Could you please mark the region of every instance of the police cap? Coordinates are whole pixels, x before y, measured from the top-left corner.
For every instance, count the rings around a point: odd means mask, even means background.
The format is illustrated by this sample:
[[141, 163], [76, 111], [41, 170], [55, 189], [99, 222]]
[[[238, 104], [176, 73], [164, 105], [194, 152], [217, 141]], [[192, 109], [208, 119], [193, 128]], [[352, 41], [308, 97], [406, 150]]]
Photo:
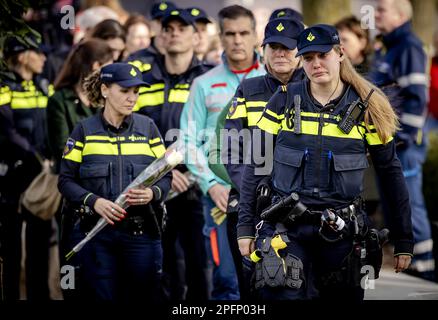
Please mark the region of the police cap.
[[174, 3], [167, 1], [162, 1], [164, 2], [155, 3], [152, 7], [150, 13], [151, 17], [153, 20], [162, 18], [167, 12], [172, 10], [176, 8], [176, 6]]
[[305, 53], [310, 52], [320, 52], [324, 53], [330, 51], [334, 45], [340, 44], [339, 36], [337, 30], [334, 26], [323, 24], [318, 24], [308, 28], [301, 32], [298, 39], [298, 53], [295, 55], [298, 57]]
[[173, 9], [175, 10], [168, 11], [162, 19], [162, 27], [166, 27], [169, 23], [170, 21], [177, 20], [181, 21], [183, 24], [187, 25], [191, 25], [196, 28], [195, 24], [193, 23], [195, 22], [192, 16], [187, 10], [183, 9]]
[[32, 50], [45, 53], [48, 51], [46, 47], [42, 45], [38, 39], [33, 35], [29, 35], [24, 38], [26, 40], [21, 40], [14, 36], [10, 37], [5, 40], [3, 51], [5, 57], [9, 57], [11, 56], [27, 50]]
[[270, 43], [277, 43], [281, 44], [291, 50], [295, 49], [297, 46], [297, 40], [299, 35], [304, 29], [303, 23], [287, 18], [277, 18], [269, 21], [265, 29], [265, 36], [262, 45], [263, 46]]
[[150, 86], [148, 83], [144, 82], [142, 74], [138, 68], [130, 64], [126, 63], [115, 63], [104, 66], [101, 70], [100, 77], [102, 82], [107, 83], [115, 83], [121, 86], [126, 88], [138, 86]]
[[303, 22], [303, 18], [302, 14], [295, 10], [290, 8], [280, 8], [282, 9], [277, 9], [272, 12], [270, 17], [269, 20], [272, 20], [277, 18], [288, 17], [293, 20]]
[[212, 22], [204, 10], [198, 7], [190, 7], [186, 9], [190, 14], [191, 15], [193, 20], [196, 22], [210, 23]]

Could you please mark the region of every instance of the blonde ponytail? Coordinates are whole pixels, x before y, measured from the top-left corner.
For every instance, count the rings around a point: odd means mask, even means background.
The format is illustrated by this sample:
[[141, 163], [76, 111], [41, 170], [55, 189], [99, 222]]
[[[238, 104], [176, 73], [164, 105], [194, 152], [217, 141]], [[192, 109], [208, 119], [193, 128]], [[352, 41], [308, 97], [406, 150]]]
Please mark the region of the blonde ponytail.
[[[372, 89], [376, 91], [370, 96], [368, 107], [365, 114], [365, 124], [367, 129], [370, 130], [370, 125], [373, 124], [382, 143], [387, 143], [388, 141], [395, 133], [399, 128], [399, 122], [398, 117], [386, 96], [383, 92], [360, 75], [356, 71], [347, 57], [341, 62], [340, 73], [341, 79], [345, 82], [351, 84], [363, 101]], [[336, 52], [340, 53], [340, 46], [335, 46], [334, 48]]]

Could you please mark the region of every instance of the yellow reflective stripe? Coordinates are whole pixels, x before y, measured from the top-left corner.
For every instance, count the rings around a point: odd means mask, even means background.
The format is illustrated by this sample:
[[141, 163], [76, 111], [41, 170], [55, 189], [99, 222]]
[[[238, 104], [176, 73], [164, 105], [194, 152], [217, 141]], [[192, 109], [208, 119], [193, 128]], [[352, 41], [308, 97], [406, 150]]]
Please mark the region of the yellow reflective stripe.
[[[379, 145], [383, 144], [380, 138], [377, 133], [367, 133], [366, 136], [367, 143], [370, 145]], [[387, 143], [393, 140], [393, 137], [390, 137], [387, 142]]]
[[265, 107], [267, 103], [266, 101], [248, 101], [247, 100], [246, 105], [248, 108], [255, 107]]
[[82, 142], [78, 141], [77, 142], [76, 140], [75, 145], [79, 147], [83, 147], [84, 145]]
[[182, 89], [189, 89], [190, 85], [187, 83], [185, 84], [177, 84], [176, 83], [175, 88]]
[[187, 101], [189, 94], [190, 91], [188, 90], [180, 89], [182, 90], [176, 89], [171, 89], [169, 95], [168, 99], [169, 103], [175, 102], [178, 103], [184, 103]]
[[151, 64], [146, 63], [142, 63], [140, 60], [137, 60], [128, 62], [130, 64], [135, 66], [142, 72], [143, 72], [147, 71], [151, 69]]
[[5, 92], [0, 94], [0, 105], [2, 105], [7, 104], [11, 102], [11, 97], [12, 97], [10, 92]]
[[164, 83], [155, 83], [157, 84], [153, 84], [149, 87], [140, 87], [140, 88], [139, 92], [141, 96], [141, 94], [147, 92], [157, 91], [158, 90], [166, 88]]
[[153, 145], [154, 144], [160, 142], [161, 142], [161, 138], [159, 137], [152, 139], [149, 140], [149, 144]]
[[68, 154], [63, 157], [65, 159], [80, 163], [82, 162], [82, 152], [80, 150], [73, 148]]
[[135, 106], [134, 105], [133, 111], [137, 111], [142, 108], [144, 107], [151, 106], [156, 106], [164, 103], [164, 91], [157, 91], [159, 92], [149, 93], [145, 93], [140, 95]]
[[41, 108], [46, 108], [47, 106], [48, 101], [48, 97], [46, 96], [41, 96], [37, 98], [38, 100], [38, 107]]
[[238, 106], [237, 104], [235, 111], [230, 115], [232, 116], [227, 115], [227, 119], [233, 119], [246, 118], [247, 116], [247, 114], [245, 106], [246, 105], [240, 104]]
[[269, 115], [275, 118], [280, 120], [283, 119], [284, 119], [284, 114], [279, 115], [272, 111], [268, 109], [265, 109], [265, 112]]
[[259, 111], [261, 112], [248, 112], [247, 119], [248, 117], [248, 126], [256, 126], [258, 121], [259, 121], [262, 115], [263, 115], [263, 111]]
[[93, 140], [102, 141], [108, 141], [112, 142], [121, 141], [125, 141], [125, 137], [111, 137], [107, 136], [89, 135], [91, 136], [86, 136], [85, 139], [87, 141]]
[[121, 154], [124, 155], [145, 155], [149, 156], [154, 157], [154, 153], [153, 153], [149, 144], [143, 143], [123, 143], [119, 146], [121, 146]]
[[117, 145], [109, 143], [94, 143], [90, 142], [92, 143], [86, 143], [83, 150], [83, 156], [90, 155], [118, 155], [118, 149]]
[[166, 149], [164, 145], [162, 144], [159, 145], [154, 147], [152, 147], [152, 150], [156, 158], [158, 158], [162, 157], [165, 153]]
[[365, 132], [365, 129], [362, 128], [355, 125], [349, 134], [346, 134], [341, 131], [336, 124], [328, 123], [330, 124], [324, 124], [323, 130], [322, 131], [322, 135], [325, 136], [355, 139], [362, 140]]
[[48, 89], [48, 95], [49, 97], [53, 95], [55, 91], [54, 86], [53, 84], [49, 84]]
[[277, 135], [281, 127], [279, 123], [274, 122], [270, 120], [265, 117], [261, 117], [260, 121], [257, 124], [258, 127], [263, 130], [269, 133]]
[[[306, 112], [300, 112], [301, 116], [308, 117], [314, 117], [319, 119], [321, 114], [320, 113]], [[329, 118], [330, 116], [331, 115], [325, 113], [323, 114], [325, 119]]]
[[[336, 124], [328, 123], [324, 123], [321, 135], [323, 136], [354, 139], [362, 140], [365, 129], [361, 127], [355, 126], [348, 135], [339, 130]], [[313, 135], [318, 135], [319, 123], [315, 121], [301, 121], [301, 126], [302, 134]], [[281, 126], [283, 131], [287, 131], [294, 132], [293, 128], [289, 129], [286, 125], [286, 121], [283, 119]]]
[[245, 98], [236, 98], [236, 101], [239, 102], [245, 102]]
[[12, 91], [12, 97], [15, 98], [25, 98], [36, 97], [41, 94], [38, 93], [40, 92], [34, 91], [36, 90], [32, 90], [30, 91]]
[[13, 97], [11, 101], [11, 108], [14, 109], [33, 109], [38, 108], [38, 105], [36, 97], [24, 98], [17, 98]]

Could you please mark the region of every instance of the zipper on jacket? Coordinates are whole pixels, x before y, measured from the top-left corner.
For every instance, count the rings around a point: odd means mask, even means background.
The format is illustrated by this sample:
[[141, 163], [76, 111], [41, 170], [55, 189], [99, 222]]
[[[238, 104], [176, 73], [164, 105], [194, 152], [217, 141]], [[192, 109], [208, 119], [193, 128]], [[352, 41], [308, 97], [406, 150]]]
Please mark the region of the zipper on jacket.
[[118, 133], [116, 137], [117, 137], [118, 154], [119, 172], [119, 190], [118, 194], [121, 194], [123, 191], [122, 186], [123, 188], [123, 161], [122, 157], [120, 140], [120, 136]]
[[321, 167], [320, 169], [321, 163], [322, 143], [322, 129], [324, 125], [324, 114], [325, 113], [321, 112], [319, 117], [318, 126], [318, 139], [316, 151], [316, 158], [315, 156], [317, 175], [316, 173], [315, 178], [313, 192], [316, 196], [319, 192], [320, 178]]

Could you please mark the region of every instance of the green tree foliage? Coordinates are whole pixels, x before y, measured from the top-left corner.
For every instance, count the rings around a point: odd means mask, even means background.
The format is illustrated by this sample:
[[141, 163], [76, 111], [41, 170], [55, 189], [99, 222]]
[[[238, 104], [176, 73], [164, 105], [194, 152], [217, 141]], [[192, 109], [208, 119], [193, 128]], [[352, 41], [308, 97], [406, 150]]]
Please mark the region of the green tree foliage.
[[[0, 0], [0, 48], [4, 47], [5, 38], [6, 39], [11, 36], [16, 36], [19, 40], [24, 42], [32, 40], [25, 38], [27, 34], [31, 33], [35, 35], [38, 40], [40, 37], [39, 33], [29, 27], [27, 23], [24, 21], [23, 16], [30, 8], [38, 8], [40, 4], [40, 1], [22, 0]], [[5, 76], [8, 76], [4, 59], [0, 59], [0, 79]]]

